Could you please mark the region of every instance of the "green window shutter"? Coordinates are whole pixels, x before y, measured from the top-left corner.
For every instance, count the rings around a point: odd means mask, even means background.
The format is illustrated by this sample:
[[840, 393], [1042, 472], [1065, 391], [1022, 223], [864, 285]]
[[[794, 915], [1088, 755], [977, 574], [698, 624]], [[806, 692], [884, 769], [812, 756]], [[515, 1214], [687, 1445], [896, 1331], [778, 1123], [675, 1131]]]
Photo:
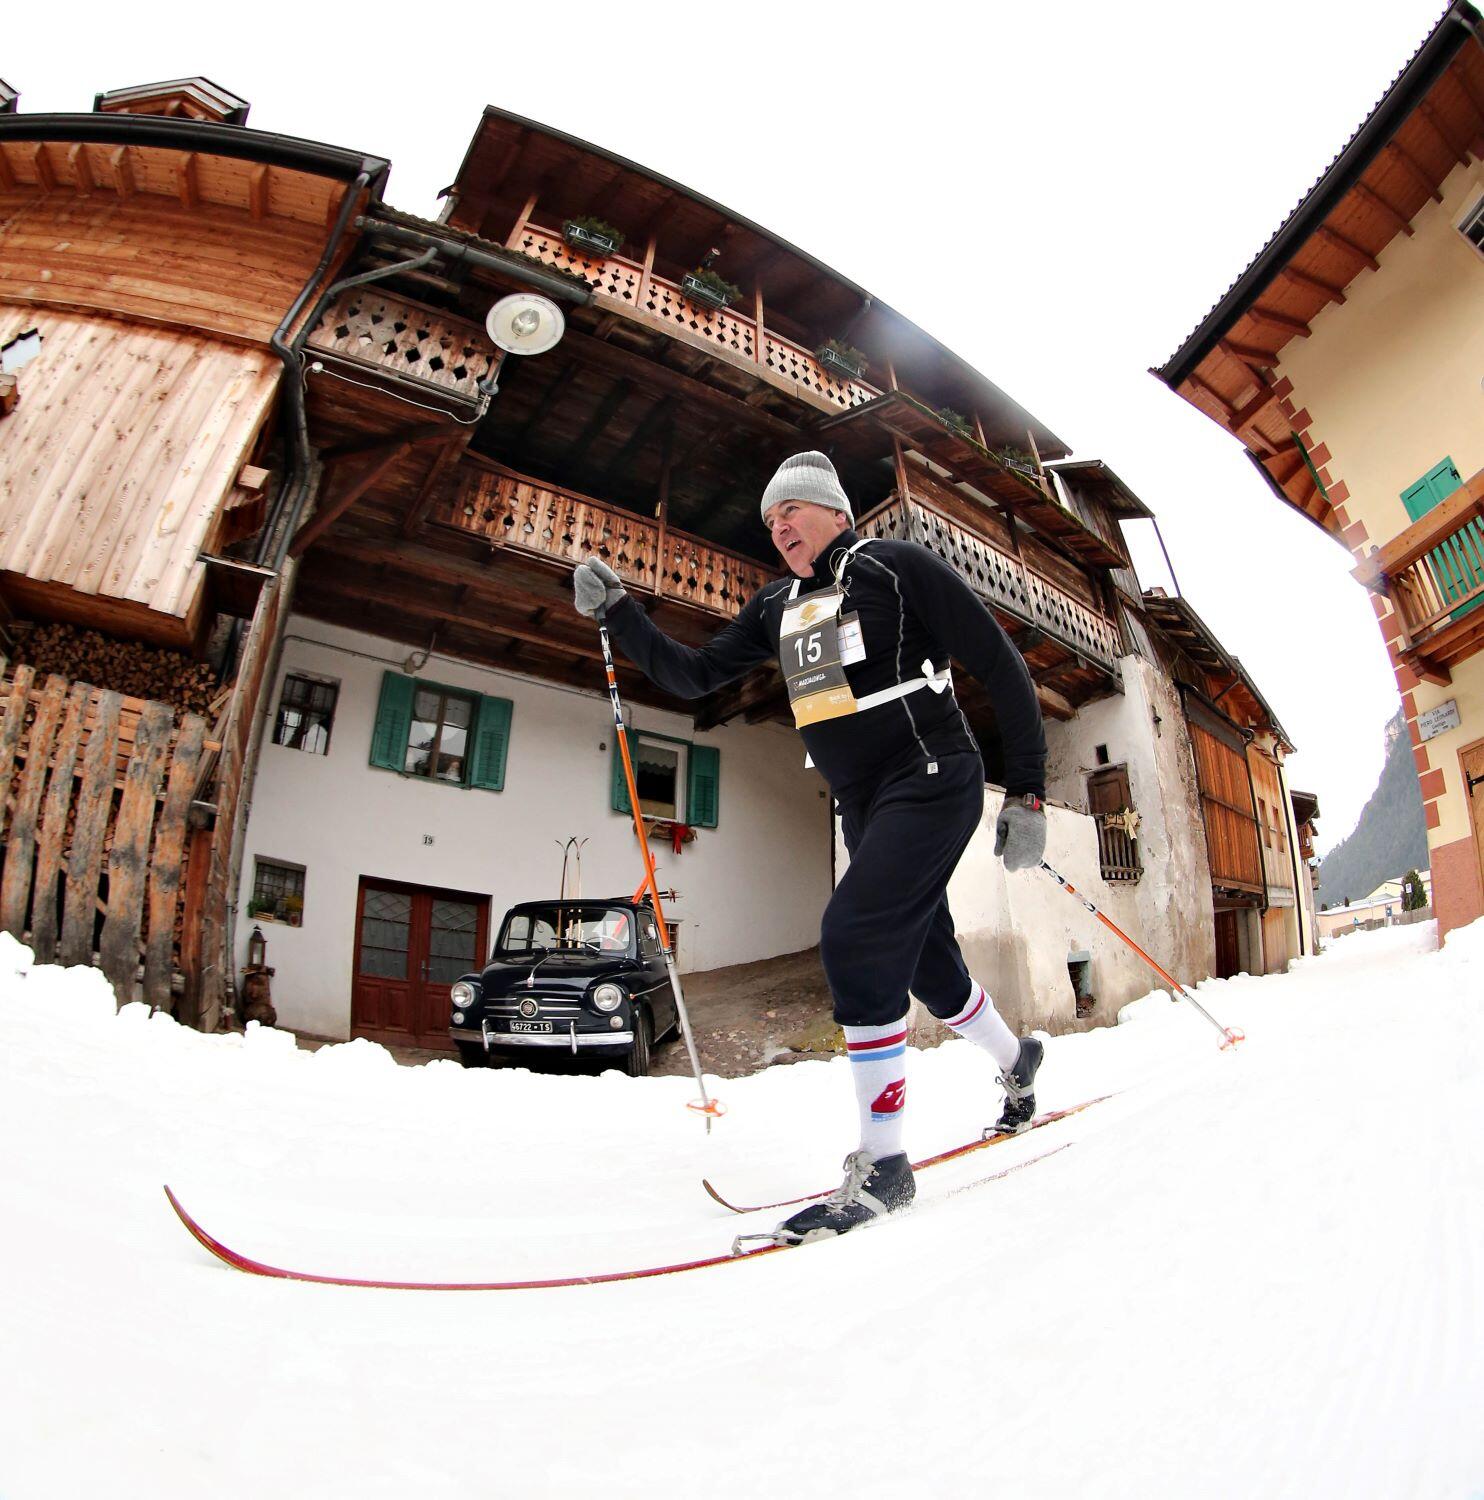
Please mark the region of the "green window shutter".
[[689, 781], [686, 807], [688, 824], [700, 828], [716, 828], [719, 816], [719, 769], [720, 753], [718, 748], [692, 744], [689, 750]]
[[503, 790], [513, 708], [512, 700], [482, 695], [478, 703], [467, 785], [471, 787], [498, 791]]
[[1411, 520], [1418, 520], [1461, 487], [1461, 478], [1451, 458], [1446, 458], [1404, 491], [1401, 498]]
[[404, 769], [407, 745], [410, 732], [415, 680], [393, 670], [384, 671], [369, 761], [372, 766], [400, 772]]
[[611, 808], [616, 812], [628, 814], [632, 811], [631, 803], [628, 795], [626, 779], [617, 731], [615, 728], [611, 762]]

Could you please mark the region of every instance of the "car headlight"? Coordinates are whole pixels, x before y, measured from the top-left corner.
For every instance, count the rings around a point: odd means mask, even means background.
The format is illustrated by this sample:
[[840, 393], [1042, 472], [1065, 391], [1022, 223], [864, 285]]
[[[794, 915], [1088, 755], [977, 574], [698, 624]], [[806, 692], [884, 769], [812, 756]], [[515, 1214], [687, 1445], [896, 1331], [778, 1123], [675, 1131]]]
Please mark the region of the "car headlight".
[[625, 998], [624, 990], [616, 984], [605, 983], [599, 985], [593, 990], [591, 998], [598, 1009], [604, 1012], [615, 1011]]
[[450, 1001], [453, 1009], [464, 1010], [473, 1005], [478, 997], [474, 986], [465, 981], [460, 981], [452, 985], [450, 992]]

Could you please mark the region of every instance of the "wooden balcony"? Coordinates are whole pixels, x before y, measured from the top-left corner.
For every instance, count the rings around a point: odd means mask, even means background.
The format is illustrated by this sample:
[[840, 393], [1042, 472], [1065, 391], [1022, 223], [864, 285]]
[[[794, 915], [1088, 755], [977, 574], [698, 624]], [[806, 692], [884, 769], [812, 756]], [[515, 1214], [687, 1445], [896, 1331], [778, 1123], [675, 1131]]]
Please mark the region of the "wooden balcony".
[[450, 314], [434, 311], [387, 293], [372, 285], [344, 291], [328, 306], [307, 340], [309, 348], [337, 359], [472, 404], [479, 400], [478, 381], [492, 370], [497, 353], [481, 327]]
[[1369, 590], [1389, 597], [1402, 630], [1401, 656], [1424, 679], [1442, 684], [1451, 681], [1450, 668], [1484, 648], [1484, 559], [1484, 475], [1484, 470], [1354, 569], [1353, 576]]
[[430, 513], [429, 521], [481, 537], [493, 548], [505, 548], [558, 562], [567, 570], [589, 555], [603, 558], [637, 591], [726, 618], [735, 618], [749, 597], [773, 575], [755, 560], [576, 492], [530, 478], [489, 462], [466, 457], [448, 494]]
[[895, 497], [862, 519], [858, 527], [860, 535], [918, 542], [937, 553], [957, 571], [993, 609], [1050, 638], [1074, 656], [1096, 664], [1115, 679], [1119, 678], [1120, 636], [1113, 620], [1009, 551], [1003, 551], [982, 535], [911, 497], [905, 501]]
[[827, 371], [812, 351], [768, 329], [761, 299], [755, 302], [752, 317], [730, 307], [714, 309], [687, 298], [677, 284], [620, 255], [588, 256], [570, 247], [560, 233], [527, 222], [510, 247], [553, 268], [581, 277], [589, 285], [597, 302], [752, 371], [775, 386], [822, 411], [836, 413], [862, 405], [882, 394], [874, 386]]

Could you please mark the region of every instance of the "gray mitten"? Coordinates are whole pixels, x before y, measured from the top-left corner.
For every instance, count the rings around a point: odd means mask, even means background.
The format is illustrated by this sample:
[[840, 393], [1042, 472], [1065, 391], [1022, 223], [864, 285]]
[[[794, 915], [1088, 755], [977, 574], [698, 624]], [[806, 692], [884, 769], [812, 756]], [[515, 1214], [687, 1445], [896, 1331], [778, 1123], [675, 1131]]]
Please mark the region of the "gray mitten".
[[1007, 870], [1020, 870], [1038, 866], [1043, 858], [1046, 840], [1046, 816], [1040, 799], [1028, 794], [1024, 797], [1006, 797], [996, 824], [995, 855], [1002, 857]]
[[573, 579], [574, 602], [577, 612], [590, 618], [603, 614], [622, 598], [625, 592], [622, 581], [615, 571], [600, 559], [589, 558], [575, 568]]

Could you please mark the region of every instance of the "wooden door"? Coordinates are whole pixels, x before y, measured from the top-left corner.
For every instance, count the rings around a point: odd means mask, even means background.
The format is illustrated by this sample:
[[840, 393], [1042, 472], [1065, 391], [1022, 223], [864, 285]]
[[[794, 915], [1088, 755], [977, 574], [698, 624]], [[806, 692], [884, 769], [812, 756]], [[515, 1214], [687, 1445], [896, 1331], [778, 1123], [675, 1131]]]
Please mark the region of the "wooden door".
[[352, 1033], [381, 1043], [451, 1050], [449, 988], [459, 976], [483, 965], [487, 939], [488, 897], [371, 879], [361, 878], [353, 964]]
[[1263, 973], [1268, 974], [1285, 973], [1291, 959], [1285, 908], [1273, 908], [1263, 914], [1262, 923], [1263, 947]]
[[1464, 779], [1482, 891], [1484, 888], [1484, 739], [1464, 748], [1460, 753], [1460, 764]]
[[1215, 912], [1216, 978], [1229, 978], [1239, 973], [1241, 968], [1238, 929], [1239, 911], [1227, 909]]

